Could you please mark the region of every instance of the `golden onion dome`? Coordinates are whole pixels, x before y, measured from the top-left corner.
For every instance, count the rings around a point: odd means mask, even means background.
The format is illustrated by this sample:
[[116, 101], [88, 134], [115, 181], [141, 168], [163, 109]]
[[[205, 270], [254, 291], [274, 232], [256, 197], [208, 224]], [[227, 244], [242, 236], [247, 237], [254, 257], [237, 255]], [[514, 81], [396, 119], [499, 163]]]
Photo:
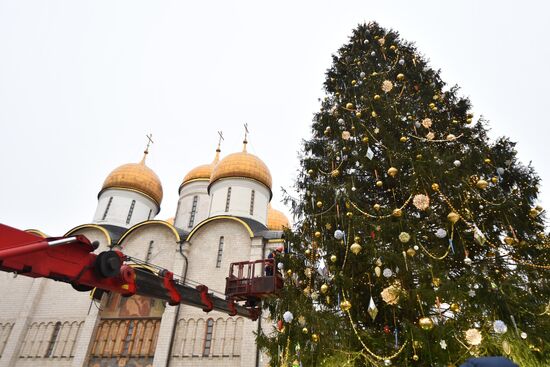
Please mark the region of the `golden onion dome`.
[[267, 220], [267, 228], [270, 230], [275, 230], [279, 231], [290, 227], [289, 221], [285, 214], [278, 210], [272, 208], [270, 203], [268, 207]]
[[210, 185], [222, 178], [234, 178], [238, 177], [252, 179], [257, 181], [265, 185], [271, 190], [272, 186], [272, 179], [270, 171], [264, 162], [256, 156], [247, 152], [246, 149], [246, 141], [245, 139], [243, 151], [241, 152], [230, 154], [222, 159], [216, 166], [213, 171], [210, 178]]
[[145, 195], [151, 199], [160, 207], [163, 196], [163, 189], [159, 178], [154, 171], [145, 165], [146, 152], [140, 163], [130, 163], [119, 166], [108, 175], [103, 184], [100, 194], [105, 190], [111, 188], [116, 188], [136, 191]]
[[183, 180], [180, 186], [179, 191], [186, 184], [193, 181], [198, 181], [200, 180], [209, 181], [212, 173], [219, 161], [220, 147], [218, 146], [214, 160], [210, 164], [206, 164], [198, 166], [189, 171]]

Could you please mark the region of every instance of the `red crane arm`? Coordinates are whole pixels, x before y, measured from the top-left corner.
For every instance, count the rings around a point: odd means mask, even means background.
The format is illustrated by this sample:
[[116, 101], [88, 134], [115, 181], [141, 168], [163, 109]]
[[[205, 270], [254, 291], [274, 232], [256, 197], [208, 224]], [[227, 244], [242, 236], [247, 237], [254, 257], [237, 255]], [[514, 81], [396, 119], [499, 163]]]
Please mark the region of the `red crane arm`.
[[136, 294], [166, 300], [170, 305], [185, 304], [202, 308], [206, 313], [213, 309], [233, 315], [237, 314], [255, 320], [261, 311], [256, 307], [245, 307], [209, 293], [207, 287], [203, 285], [192, 287], [175, 280], [173, 273], [165, 269], [155, 272], [125, 263], [129, 258], [119, 251], [107, 251], [96, 254], [92, 253], [98, 247], [98, 243], [92, 243], [84, 236], [78, 235], [70, 237], [44, 238], [4, 225], [0, 223], [0, 271], [13, 272], [25, 276], [37, 278], [41, 277], [72, 284], [76, 290], [90, 290], [94, 288], [119, 293], [128, 296]]

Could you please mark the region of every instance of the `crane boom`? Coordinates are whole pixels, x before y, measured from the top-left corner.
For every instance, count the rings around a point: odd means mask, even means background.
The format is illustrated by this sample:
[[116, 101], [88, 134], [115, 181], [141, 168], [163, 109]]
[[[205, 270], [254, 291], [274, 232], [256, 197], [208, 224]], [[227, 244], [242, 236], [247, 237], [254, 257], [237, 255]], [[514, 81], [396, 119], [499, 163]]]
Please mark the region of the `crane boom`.
[[93, 252], [100, 245], [96, 242], [90, 242], [85, 236], [79, 235], [67, 237], [43, 238], [33, 234], [0, 224], [0, 270], [34, 278], [46, 278], [71, 284], [77, 290], [91, 290], [95, 288], [103, 291], [120, 293], [125, 296], [140, 295], [166, 300], [170, 305], [184, 304], [201, 308], [206, 312], [217, 310], [233, 316], [238, 315], [256, 320], [261, 311], [255, 304], [239, 305], [232, 296], [225, 299], [212, 294], [206, 285], [192, 286], [175, 278], [173, 273], [166, 269], [145, 267], [131, 262], [131, 258], [116, 250], [105, 251], [98, 254]]

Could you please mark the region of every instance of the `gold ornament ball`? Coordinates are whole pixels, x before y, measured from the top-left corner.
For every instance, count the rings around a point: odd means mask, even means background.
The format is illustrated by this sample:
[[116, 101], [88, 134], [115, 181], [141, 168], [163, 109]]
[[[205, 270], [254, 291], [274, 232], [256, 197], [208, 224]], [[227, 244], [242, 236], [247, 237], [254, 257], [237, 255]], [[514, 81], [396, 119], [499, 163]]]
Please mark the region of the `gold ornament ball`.
[[439, 287], [441, 284], [441, 279], [436, 277], [432, 279], [432, 285], [435, 287]]
[[355, 106], [351, 103], [347, 103], [346, 105], [346, 109], [353, 109], [354, 107]]
[[377, 94], [375, 95], [374, 96], [374, 100], [380, 100], [381, 98], [381, 96]]
[[321, 236], [321, 232], [320, 231], [316, 231], [315, 234], [314, 234], [316, 238], [320, 238]]
[[396, 46], [395, 45], [391, 45], [390, 48], [390, 50], [395, 51], [396, 50]]
[[362, 138], [362, 142], [366, 144], [367, 142], [368, 144], [369, 140], [368, 136], [363, 136]]
[[460, 307], [459, 304], [455, 303], [452, 303], [450, 306], [450, 310], [454, 312], [455, 312], [455, 313], [460, 311]]
[[383, 186], [383, 182], [379, 180], [376, 182], [376, 186], [378, 187], [382, 187]]
[[533, 209], [530, 209], [529, 214], [530, 217], [535, 218], [539, 215], [539, 211], [535, 208], [531, 208]]
[[404, 143], [408, 141], [408, 138], [406, 136], [402, 136], [400, 139], [400, 142]]
[[346, 215], [349, 219], [350, 218], [353, 216], [353, 213], [351, 212], [347, 212]]
[[287, 273], [287, 276], [291, 276], [292, 274], [292, 270], [290, 269], [288, 269], [286, 273]]
[[433, 109], [435, 106], [435, 104], [433, 103], [431, 103], [430, 102], [429, 107]]
[[355, 236], [354, 239], [354, 241], [359, 243], [360, 241], [361, 243], [361, 237], [357, 236]]
[[489, 164], [491, 163], [491, 159], [487, 158], [485, 160], [484, 158], [484, 163]]
[[336, 169], [332, 171], [331, 174], [332, 177], [337, 177], [341, 174], [340, 173], [338, 169]]
[[319, 337], [318, 334], [313, 333], [311, 336], [311, 340], [315, 343], [317, 343], [319, 341]]
[[469, 124], [473, 121], [472, 118], [468, 118], [467, 120], [466, 118], [466, 123]]
[[390, 167], [387, 172], [391, 177], [395, 177], [397, 175], [398, 171], [398, 169], [394, 167]]
[[314, 172], [314, 170], [313, 169], [309, 169], [311, 170], [307, 170], [309, 171], [307, 172], [309, 176], [313, 176]]
[[423, 317], [419, 319], [419, 325], [422, 329], [427, 331], [432, 329], [434, 325], [433, 326], [433, 321], [428, 317]]
[[418, 154], [416, 157], [417, 160], [420, 160], [424, 157], [420, 154]]
[[381, 208], [380, 204], [374, 204], [373, 208], [375, 209], [373, 210], [379, 211]]
[[401, 209], [397, 208], [393, 210], [392, 215], [392, 216], [397, 217], [401, 217], [403, 213]]
[[512, 245], [514, 243], [514, 239], [512, 237], [508, 236], [504, 238], [504, 242], [508, 245]]
[[308, 334], [309, 331], [308, 330], [305, 326], [302, 330], [303, 335], [304, 334]]
[[438, 191], [440, 187], [439, 184], [435, 183], [434, 182], [431, 186], [432, 190], [437, 191]]
[[477, 181], [476, 186], [480, 189], [486, 189], [488, 186], [489, 185], [487, 181], [483, 179], [481, 179]]
[[323, 202], [322, 201], [318, 201], [316, 204], [318, 208], [321, 208], [323, 206]]
[[330, 259], [331, 261], [331, 262], [335, 263], [337, 260], [337, 256], [335, 255], [331, 255]]
[[419, 356], [416, 354], [414, 354], [412, 358], [414, 361], [418, 361], [419, 360]]
[[401, 80], [400, 81], [404, 79], [405, 78], [404, 74], [400, 73], [397, 75], [397, 80]]
[[372, 117], [375, 118], [378, 116], [376, 112], [377, 111], [372, 111], [371, 114]]
[[355, 242], [350, 246], [350, 250], [356, 255], [360, 253], [362, 249], [362, 246]]
[[344, 311], [349, 311], [351, 308], [352, 307], [351, 302], [347, 301], [349, 300], [345, 300], [340, 302], [340, 308]]
[[326, 284], [322, 284], [320, 288], [321, 292], [321, 293], [326, 294], [328, 292], [329, 286]]
[[458, 213], [454, 212], [450, 212], [447, 217], [447, 218], [451, 223], [455, 224], [460, 219], [460, 215]]
[[308, 256], [312, 255], [311, 254], [311, 250], [310, 249], [306, 249], [305, 251], [305, 255]]
[[351, 84], [354, 85], [358, 84], [357, 83], [357, 81], [356, 80], [352, 80]]
[[416, 255], [416, 250], [413, 249], [415, 248], [408, 248], [406, 252], [408, 256], [413, 257]]
[[[357, 111], [355, 115], [357, 118], [361, 118], [362, 117], [362, 113], [359, 111], [358, 112]], [[351, 128], [354, 129], [354, 127]]]

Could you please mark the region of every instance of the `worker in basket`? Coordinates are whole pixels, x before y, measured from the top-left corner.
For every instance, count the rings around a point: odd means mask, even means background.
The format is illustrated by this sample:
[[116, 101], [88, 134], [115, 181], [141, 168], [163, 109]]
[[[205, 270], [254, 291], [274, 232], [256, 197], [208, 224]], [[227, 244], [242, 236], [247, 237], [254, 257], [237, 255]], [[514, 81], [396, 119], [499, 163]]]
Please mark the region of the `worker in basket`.
[[265, 275], [268, 276], [273, 276], [274, 274], [274, 266], [276, 266], [276, 261], [277, 263], [276, 257], [283, 252], [283, 246], [280, 246], [270, 252], [267, 257], [268, 261], [273, 259], [273, 261], [268, 262], [265, 268]]

